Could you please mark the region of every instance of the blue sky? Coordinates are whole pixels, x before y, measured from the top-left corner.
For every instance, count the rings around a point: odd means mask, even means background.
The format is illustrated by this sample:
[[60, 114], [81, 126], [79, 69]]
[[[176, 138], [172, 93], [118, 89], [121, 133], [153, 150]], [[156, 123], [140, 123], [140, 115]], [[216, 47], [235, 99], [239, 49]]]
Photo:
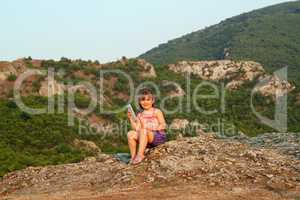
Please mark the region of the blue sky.
[[135, 57], [160, 44], [180, 36], [203, 28], [217, 23], [227, 18], [256, 9], [287, 1], [275, 0], [251, 0], [247, 1], [235, 0], [229, 0], [225, 1], [215, 0], [204, 1], [196, 0], [153, 0], [149, 1], [135, 0], [129, 0], [125, 1], [117, 0], [40, 0], [1, 0], [0, 5], [1, 10], [0, 15], [1, 36], [0, 39], [0, 60], [11, 60], [22, 57], [29, 56], [41, 59], [58, 59], [63, 56], [74, 59], [80, 58], [85, 59], [97, 59], [101, 62], [105, 62], [118, 59], [122, 56]]

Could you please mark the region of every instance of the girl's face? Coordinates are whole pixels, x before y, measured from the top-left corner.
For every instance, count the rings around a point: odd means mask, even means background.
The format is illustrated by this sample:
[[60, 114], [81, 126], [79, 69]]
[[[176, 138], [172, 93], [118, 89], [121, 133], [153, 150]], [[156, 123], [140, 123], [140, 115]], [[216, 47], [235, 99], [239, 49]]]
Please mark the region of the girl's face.
[[149, 95], [144, 95], [143, 97], [142, 95], [140, 102], [139, 102], [142, 107], [144, 110], [148, 110], [152, 108], [153, 106], [154, 101], [153, 96]]

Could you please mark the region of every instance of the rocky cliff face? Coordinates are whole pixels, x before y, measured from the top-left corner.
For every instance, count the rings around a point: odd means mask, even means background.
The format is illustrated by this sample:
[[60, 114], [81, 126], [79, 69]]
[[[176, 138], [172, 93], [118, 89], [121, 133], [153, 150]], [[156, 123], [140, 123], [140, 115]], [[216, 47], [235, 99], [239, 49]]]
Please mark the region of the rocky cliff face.
[[285, 80], [281, 80], [279, 77], [275, 76], [267, 76], [263, 78], [266, 80], [266, 83], [263, 85], [257, 88], [257, 89], [262, 95], [267, 96], [271, 96], [271, 97], [275, 95], [279, 96], [283, 96], [285, 94], [290, 92], [296, 88], [292, 85], [292, 84]]
[[17, 76], [18, 75], [26, 71], [26, 66], [25, 62], [22, 59], [11, 62], [1, 61], [0, 64], [0, 80], [7, 80], [8, 76], [12, 74]]
[[[300, 161], [292, 157], [281, 154], [274, 150], [258, 149], [234, 140], [220, 140], [211, 135], [199, 135], [198, 137], [184, 138], [169, 142], [147, 152], [147, 158], [142, 164], [134, 166], [121, 163], [111, 156], [99, 153], [97, 157], [87, 159], [81, 163], [46, 167], [30, 167], [24, 170], [14, 172], [7, 175], [0, 181], [0, 190], [2, 198], [13, 199], [73, 199], [81, 197], [83, 199], [113, 199], [128, 198], [132, 194], [139, 194], [135, 199], [147, 197], [147, 192], [158, 193], [153, 199], [163, 199], [172, 194], [178, 194], [172, 199], [179, 199], [188, 194], [195, 199], [233, 199], [238, 196], [245, 199], [289, 199], [293, 199], [300, 195]], [[217, 193], [220, 198], [214, 198]]]
[[49, 96], [59, 95], [63, 94], [66, 87], [62, 84], [59, 83], [55, 80], [48, 80], [48, 78], [45, 78], [45, 80], [41, 82], [41, 86], [39, 90], [39, 95], [42, 96], [48, 97]]
[[137, 62], [137, 63], [141, 68], [141, 77], [148, 78], [155, 78], [157, 77], [155, 69], [153, 65], [149, 63], [142, 59], [138, 59]]
[[294, 89], [294, 86], [287, 82], [288, 81], [280, 80], [278, 77], [267, 75], [262, 65], [256, 62], [248, 61], [242, 61], [220, 60], [215, 61], [182, 61], [175, 64], [168, 65], [169, 70], [179, 73], [190, 73], [195, 75], [204, 80], [213, 81], [224, 81], [228, 82], [226, 88], [232, 90], [240, 88], [244, 83], [258, 79], [268, 78], [269, 80], [266, 84], [258, 89], [260, 93], [266, 96], [275, 96], [277, 91], [279, 91], [279, 95], [289, 92]]
[[169, 69], [175, 72], [189, 72], [193, 74], [197, 75], [204, 80], [214, 80], [212, 81], [226, 80], [236, 78], [240, 79], [242, 81], [252, 81], [257, 77], [265, 73], [264, 68], [258, 63], [249, 61], [241, 62], [237, 62], [229, 60], [219, 60], [217, 61], [183, 61], [176, 63], [178, 64], [173, 64], [169, 65]]
[[[282, 95], [293, 90], [294, 86], [287, 81], [281, 80], [277, 77], [266, 74], [263, 66], [256, 62], [248, 61], [215, 60], [217, 61], [183, 61], [173, 64], [168, 65], [169, 70], [178, 73], [183, 73], [188, 72], [195, 75], [204, 80], [213, 81], [226, 81], [226, 88], [233, 90], [238, 89], [247, 82], [257, 79], [268, 79], [268, 82], [256, 90], [266, 96], [275, 96], [277, 91], [278, 95]], [[32, 60], [27, 64], [23, 58], [12, 62], [0, 62], [0, 84], [4, 89], [9, 84], [7, 80], [9, 75], [19, 75], [27, 70], [29, 65], [34, 68], [39, 69], [41, 66], [42, 60]], [[143, 78], [156, 78], [157, 76], [154, 65], [142, 59], [137, 59], [136, 63], [140, 70], [140, 76]], [[59, 83], [55, 81], [50, 85], [52, 86], [53, 94], [61, 94], [65, 89], [62, 84]], [[96, 77], [94, 76], [96, 75], [83, 73], [82, 71], [77, 71], [72, 74], [76, 77], [90, 80]], [[39, 91], [39, 95], [44, 96], [48, 96], [48, 91], [47, 89], [48, 83], [47, 79], [41, 83], [41, 87]], [[122, 58], [120, 61], [101, 65], [103, 67], [113, 67], [119, 63], [125, 66], [129, 62], [127, 58]], [[174, 97], [185, 95], [181, 88], [177, 88], [169, 95]], [[1, 92], [6, 94], [9, 92]]]

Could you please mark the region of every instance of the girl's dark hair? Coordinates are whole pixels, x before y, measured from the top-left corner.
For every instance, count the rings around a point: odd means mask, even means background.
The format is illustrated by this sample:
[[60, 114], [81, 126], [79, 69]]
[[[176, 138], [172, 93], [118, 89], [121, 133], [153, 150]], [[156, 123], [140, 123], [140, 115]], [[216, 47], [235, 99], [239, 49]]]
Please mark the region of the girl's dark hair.
[[155, 105], [155, 96], [152, 91], [151, 89], [147, 88], [143, 88], [143, 89], [139, 91], [138, 96], [138, 102], [139, 108], [142, 112], [143, 108], [140, 103], [140, 102], [144, 97], [145, 96], [147, 95], [152, 96], [152, 97], [154, 101], [153, 106]]

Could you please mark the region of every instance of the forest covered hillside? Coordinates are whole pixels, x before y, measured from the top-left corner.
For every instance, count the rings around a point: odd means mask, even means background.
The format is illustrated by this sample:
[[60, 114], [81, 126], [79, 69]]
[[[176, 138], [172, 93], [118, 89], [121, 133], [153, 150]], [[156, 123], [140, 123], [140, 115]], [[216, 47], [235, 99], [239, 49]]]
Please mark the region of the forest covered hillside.
[[300, 1], [292, 1], [256, 10], [227, 19], [217, 24], [204, 29], [187, 34], [179, 38], [171, 40], [154, 48], [139, 56], [155, 64], [169, 64], [184, 60], [215, 60], [222, 59], [245, 60], [250, 60], [262, 63], [265, 67], [270, 72], [283, 67], [288, 66], [290, 79], [296, 82], [300, 86], [300, 33]]

